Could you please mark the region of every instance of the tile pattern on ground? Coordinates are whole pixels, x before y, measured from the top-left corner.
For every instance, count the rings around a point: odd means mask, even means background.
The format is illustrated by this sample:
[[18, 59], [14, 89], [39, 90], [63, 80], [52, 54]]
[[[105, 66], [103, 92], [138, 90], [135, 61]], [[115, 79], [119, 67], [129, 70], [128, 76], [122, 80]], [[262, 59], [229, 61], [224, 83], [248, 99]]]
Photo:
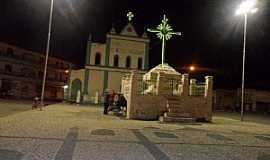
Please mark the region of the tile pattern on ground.
[[163, 132], [154, 132], [155, 135], [160, 138], [175, 138], [173, 139], [178, 138], [175, 134]]
[[220, 134], [210, 133], [208, 133], [207, 136], [213, 139], [221, 141], [234, 141], [232, 139], [224, 136]]
[[23, 154], [17, 151], [5, 150], [1, 150], [0, 148], [0, 160], [21, 160], [23, 156]]
[[91, 133], [91, 135], [108, 136], [114, 136], [115, 134], [116, 133], [112, 130], [106, 129], [96, 129], [98, 130], [93, 130]]

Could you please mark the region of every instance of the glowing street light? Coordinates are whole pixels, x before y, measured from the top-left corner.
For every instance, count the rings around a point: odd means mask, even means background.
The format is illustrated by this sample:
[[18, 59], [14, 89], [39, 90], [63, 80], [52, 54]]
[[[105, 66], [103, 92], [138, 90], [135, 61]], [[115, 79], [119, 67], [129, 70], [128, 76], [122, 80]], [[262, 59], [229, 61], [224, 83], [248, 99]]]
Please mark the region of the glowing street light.
[[45, 65], [44, 70], [43, 81], [42, 85], [41, 100], [41, 108], [40, 108], [41, 110], [44, 105], [44, 95], [46, 80], [47, 71], [48, 61], [49, 54], [50, 48], [51, 33], [52, 23], [53, 12], [54, 0], [51, 0], [50, 14], [49, 21], [49, 25], [48, 36], [47, 41], [46, 52]]
[[244, 14], [246, 14], [251, 13], [255, 11], [255, 12], [259, 9], [257, 8], [253, 8], [256, 6], [257, 0], [245, 0], [247, 1], [243, 1], [240, 5], [236, 12], [237, 15]]
[[195, 71], [195, 67], [194, 66], [190, 66], [189, 69], [191, 71]]
[[165, 41], [166, 41], [171, 39], [173, 35], [182, 35], [182, 33], [180, 32], [174, 32], [172, 28], [168, 23], [168, 19], [165, 14], [162, 21], [162, 23], [155, 29], [147, 29], [148, 32], [156, 33], [157, 37], [162, 40], [162, 67], [164, 63], [165, 48]]
[[257, 2], [257, 0], [247, 0], [242, 2], [236, 12], [236, 15], [244, 15], [245, 22], [244, 23], [244, 34], [243, 55], [242, 78], [242, 82], [241, 99], [241, 121], [243, 121], [244, 111], [244, 93], [245, 75], [245, 58], [246, 46], [246, 42], [247, 24], [248, 14], [253, 14], [257, 12], [258, 10], [259, 9], [255, 7]]

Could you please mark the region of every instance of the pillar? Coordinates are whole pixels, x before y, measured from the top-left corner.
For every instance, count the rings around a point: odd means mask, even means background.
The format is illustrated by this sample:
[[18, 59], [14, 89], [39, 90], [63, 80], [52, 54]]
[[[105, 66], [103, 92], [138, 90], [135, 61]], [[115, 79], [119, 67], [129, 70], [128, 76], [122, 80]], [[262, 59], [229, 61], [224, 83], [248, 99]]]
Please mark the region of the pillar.
[[187, 74], [183, 74], [182, 77], [182, 87], [181, 96], [188, 96], [189, 94], [189, 75]]
[[191, 79], [190, 82], [190, 86], [189, 90], [190, 88], [189, 93], [191, 95], [195, 95], [196, 93], [196, 84], [197, 80], [195, 79]]
[[205, 92], [205, 97], [207, 98], [211, 98], [212, 100], [213, 92], [213, 76], [207, 76], [205, 77], [206, 81]]
[[213, 95], [213, 76], [206, 76], [205, 79], [206, 79], [205, 94], [206, 104], [207, 104], [205, 108], [204, 108], [206, 112], [206, 116], [207, 116], [206, 120], [210, 122], [211, 121], [212, 121], [213, 104], [213, 97], [212, 99]]
[[142, 76], [135, 71], [134, 70], [130, 76], [130, 81], [127, 83], [125, 84], [128, 86], [124, 86], [130, 88], [126, 98], [127, 98], [127, 118], [130, 119], [136, 118], [136, 101], [138, 94], [140, 90], [139, 89], [139, 83], [143, 83], [139, 81], [143, 80], [142, 79]]

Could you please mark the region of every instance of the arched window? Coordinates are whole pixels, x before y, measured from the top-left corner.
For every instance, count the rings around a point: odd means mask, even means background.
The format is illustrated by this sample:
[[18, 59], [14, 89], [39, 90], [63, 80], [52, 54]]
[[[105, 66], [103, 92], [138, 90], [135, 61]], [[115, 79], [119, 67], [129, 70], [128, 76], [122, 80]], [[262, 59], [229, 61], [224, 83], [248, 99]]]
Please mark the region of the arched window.
[[141, 70], [142, 70], [142, 65], [143, 61], [141, 57], [139, 58], [138, 59], [138, 69]]
[[13, 56], [14, 54], [14, 52], [12, 48], [7, 48], [7, 51], [6, 52], [8, 56]]
[[119, 56], [117, 55], [114, 56], [114, 61], [113, 66], [115, 67], [119, 67]]
[[101, 54], [100, 53], [96, 53], [95, 58], [95, 65], [100, 65], [101, 63]]
[[126, 68], [130, 68], [131, 66], [131, 57], [129, 55], [126, 59]]

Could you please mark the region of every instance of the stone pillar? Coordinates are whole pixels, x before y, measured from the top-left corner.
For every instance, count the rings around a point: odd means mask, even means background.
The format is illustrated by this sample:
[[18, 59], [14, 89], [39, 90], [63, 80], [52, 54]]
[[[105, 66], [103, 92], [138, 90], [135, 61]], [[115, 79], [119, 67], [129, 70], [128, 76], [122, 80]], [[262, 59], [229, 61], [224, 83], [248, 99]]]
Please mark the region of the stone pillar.
[[189, 93], [191, 95], [195, 95], [196, 89], [196, 84], [197, 80], [195, 79], [191, 79], [190, 82], [190, 86], [189, 90], [190, 88]]
[[207, 111], [206, 114], [207, 119], [206, 120], [210, 122], [211, 121], [212, 121], [213, 104], [213, 76], [206, 76], [205, 78], [206, 80], [205, 93], [206, 105], [207, 103], [205, 110]]
[[99, 103], [99, 92], [96, 92], [95, 97], [94, 103], [97, 104]]
[[164, 87], [164, 74], [161, 72], [157, 74], [157, 95], [163, 95], [164, 93], [163, 89]]
[[205, 94], [205, 98], [211, 98], [212, 100], [213, 94], [213, 76], [206, 76], [205, 79], [206, 79]]
[[134, 71], [130, 76], [130, 80], [129, 84], [128, 82], [126, 87], [129, 87], [129, 93], [127, 95], [127, 117], [128, 119], [132, 119], [136, 117], [136, 101], [139, 91], [139, 83], [143, 83], [139, 81], [142, 80], [142, 76]]
[[76, 101], [76, 102], [78, 105], [81, 101], [81, 93], [79, 89], [77, 92]]
[[182, 77], [182, 87], [181, 96], [188, 96], [189, 94], [189, 75], [187, 74], [183, 74]]

